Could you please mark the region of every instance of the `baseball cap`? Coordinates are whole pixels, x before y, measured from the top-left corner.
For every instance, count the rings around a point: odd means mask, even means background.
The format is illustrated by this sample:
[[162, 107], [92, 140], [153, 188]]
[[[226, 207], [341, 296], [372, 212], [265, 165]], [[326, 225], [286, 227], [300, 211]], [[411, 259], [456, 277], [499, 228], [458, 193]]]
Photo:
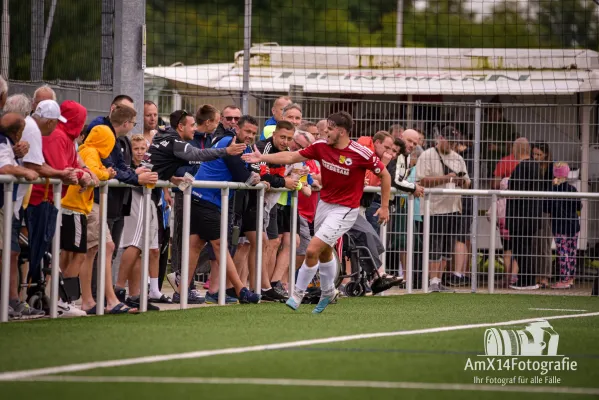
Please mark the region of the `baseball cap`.
[[68, 120], [61, 115], [60, 108], [57, 102], [53, 100], [44, 100], [39, 103], [34, 113], [36, 115], [42, 118], [51, 119], [56, 119], [65, 124]]
[[461, 140], [462, 138], [462, 134], [455, 127], [450, 125], [446, 125], [446, 126], [442, 128], [440, 132], [436, 135], [439, 137], [442, 137], [447, 140], [451, 142], [452, 141], [457, 142]]

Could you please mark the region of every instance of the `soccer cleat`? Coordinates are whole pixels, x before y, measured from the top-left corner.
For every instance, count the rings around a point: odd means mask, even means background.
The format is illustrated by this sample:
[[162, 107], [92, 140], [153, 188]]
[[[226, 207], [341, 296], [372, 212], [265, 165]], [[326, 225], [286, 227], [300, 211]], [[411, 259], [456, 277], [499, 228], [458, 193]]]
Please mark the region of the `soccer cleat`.
[[[212, 293], [207, 292], [205, 298], [206, 304], [218, 304], [218, 292]], [[225, 304], [238, 304], [239, 302], [237, 298], [233, 297], [230, 296], [226, 294], [225, 297]]]
[[242, 288], [239, 294], [239, 302], [242, 304], [247, 304], [251, 303], [256, 304], [260, 303], [261, 297], [261, 296], [255, 293], [244, 287], [245, 288]]
[[293, 297], [290, 297], [285, 304], [290, 308], [295, 311], [299, 308], [300, 304], [301, 303], [296, 302]]
[[317, 305], [312, 312], [314, 314], [318, 314], [323, 312], [328, 305], [334, 302], [337, 298], [339, 294], [339, 291], [335, 289], [334, 288], [332, 294], [326, 296], [322, 295]]

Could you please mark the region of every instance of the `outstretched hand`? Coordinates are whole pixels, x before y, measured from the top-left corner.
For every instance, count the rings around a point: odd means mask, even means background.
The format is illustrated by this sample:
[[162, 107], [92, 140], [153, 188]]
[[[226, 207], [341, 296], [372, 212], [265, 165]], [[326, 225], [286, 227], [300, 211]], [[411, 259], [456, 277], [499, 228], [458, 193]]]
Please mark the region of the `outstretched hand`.
[[247, 145], [243, 143], [239, 144], [236, 143], [236, 137], [234, 136], [231, 142], [231, 143], [226, 149], [227, 154], [231, 156], [235, 156], [241, 154], [246, 150], [247, 146]]
[[254, 152], [250, 153], [243, 154], [241, 157], [245, 162], [251, 164], [258, 163], [261, 161], [261, 157], [262, 155], [258, 150], [255, 144], [254, 146]]

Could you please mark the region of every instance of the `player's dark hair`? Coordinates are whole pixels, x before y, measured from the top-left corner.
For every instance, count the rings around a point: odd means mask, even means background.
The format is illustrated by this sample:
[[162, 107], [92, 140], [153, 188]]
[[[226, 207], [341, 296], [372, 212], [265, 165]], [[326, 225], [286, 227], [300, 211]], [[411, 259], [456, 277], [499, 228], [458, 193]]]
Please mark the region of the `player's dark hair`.
[[240, 129], [247, 123], [249, 124], [258, 126], [258, 122], [253, 116], [247, 115], [243, 115], [239, 120], [238, 122], [238, 126]]
[[130, 96], [123, 94], [119, 95], [117, 95], [113, 100], [111, 104], [111, 105], [115, 105], [123, 101], [124, 100], [126, 100], [132, 103], [134, 103], [133, 99]]
[[278, 121], [275, 128], [275, 132], [281, 129], [295, 131], [295, 127], [291, 122], [287, 121]]
[[207, 104], [199, 107], [196, 113], [195, 118], [197, 125], [201, 125], [206, 122], [214, 120], [216, 115], [219, 111], [214, 106]]
[[388, 132], [384, 131], [380, 131], [376, 133], [373, 138], [373, 142], [384, 142], [386, 138], [391, 137], [392, 137]]
[[330, 114], [327, 120], [333, 123], [337, 126], [345, 129], [349, 133], [351, 132], [353, 125], [353, 120], [352, 116], [348, 113], [344, 111], [341, 111], [336, 113]]

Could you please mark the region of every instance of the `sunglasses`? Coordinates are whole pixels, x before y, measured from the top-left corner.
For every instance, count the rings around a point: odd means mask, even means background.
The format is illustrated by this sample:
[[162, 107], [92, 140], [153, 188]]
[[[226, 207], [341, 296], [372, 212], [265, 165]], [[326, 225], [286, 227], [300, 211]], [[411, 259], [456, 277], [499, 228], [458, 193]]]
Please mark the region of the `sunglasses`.
[[228, 116], [223, 118], [225, 119], [225, 120], [229, 122], [234, 121], [239, 121], [240, 119], [240, 117]]
[[182, 110], [182, 113], [180, 117], [175, 126], [178, 126], [181, 122], [183, 120], [188, 116], [190, 115], [186, 110]]

